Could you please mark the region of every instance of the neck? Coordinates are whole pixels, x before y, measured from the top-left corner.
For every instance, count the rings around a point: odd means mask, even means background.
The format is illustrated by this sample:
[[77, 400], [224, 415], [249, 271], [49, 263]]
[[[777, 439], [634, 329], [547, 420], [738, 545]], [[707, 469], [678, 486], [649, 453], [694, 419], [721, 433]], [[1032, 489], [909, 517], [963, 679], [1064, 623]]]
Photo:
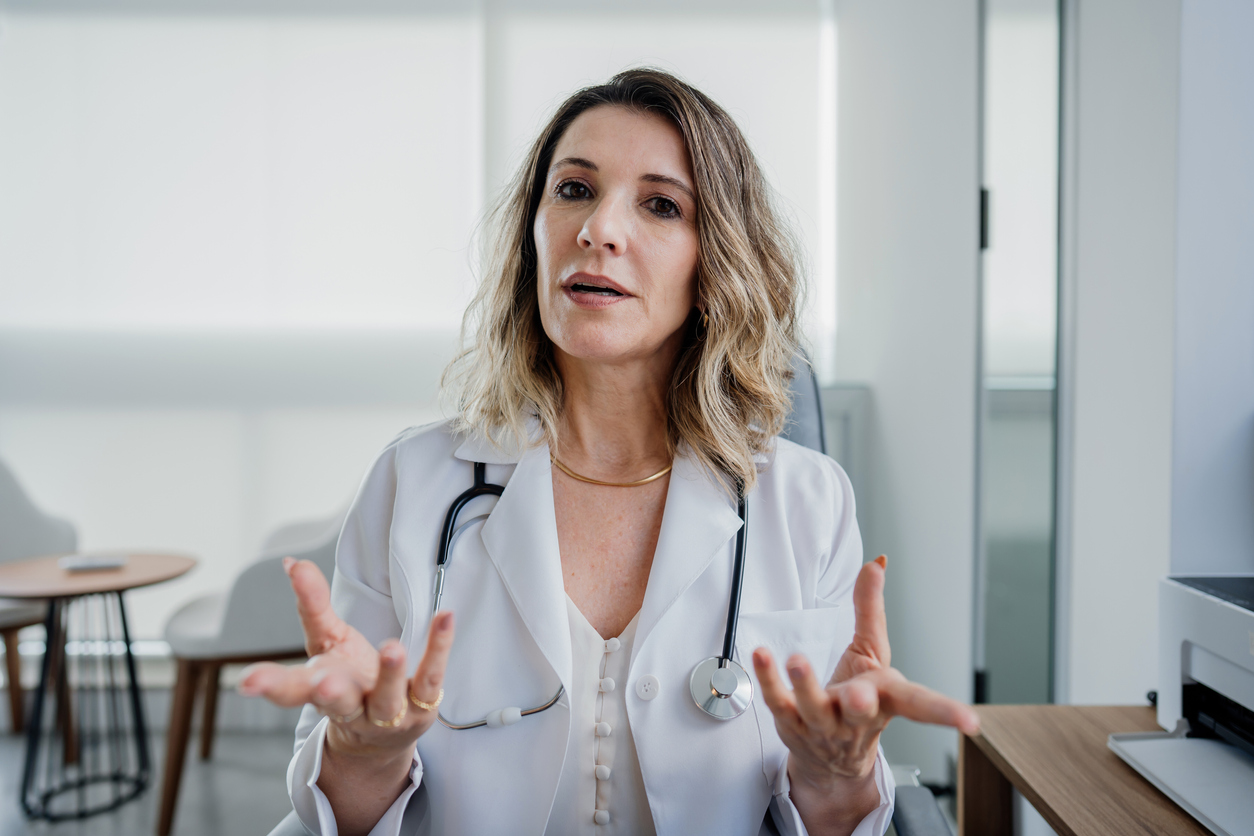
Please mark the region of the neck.
[[610, 365], [573, 358], [558, 349], [556, 359], [563, 381], [564, 401], [554, 453], [567, 466], [583, 475], [608, 481], [630, 481], [646, 477], [668, 465], [666, 393], [669, 387], [673, 363], [659, 362], [659, 358], [643, 362]]

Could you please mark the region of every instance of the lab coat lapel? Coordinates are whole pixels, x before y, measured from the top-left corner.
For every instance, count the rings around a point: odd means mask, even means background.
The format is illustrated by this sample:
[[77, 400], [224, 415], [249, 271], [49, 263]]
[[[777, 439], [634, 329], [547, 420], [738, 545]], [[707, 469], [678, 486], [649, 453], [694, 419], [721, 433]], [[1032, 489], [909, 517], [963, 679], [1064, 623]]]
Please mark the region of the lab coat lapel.
[[564, 686], [570, 690], [572, 673], [572, 651], [556, 527], [548, 446], [542, 444], [524, 452], [496, 505], [482, 529], [483, 543], [525, 625]]
[[633, 658], [652, 630], [687, 588], [701, 575], [715, 556], [727, 553], [725, 546], [740, 527], [741, 521], [731, 497], [704, 472], [694, 460], [682, 455], [676, 457], [670, 480], [661, 528], [637, 628], [637, 638], [633, 650]]

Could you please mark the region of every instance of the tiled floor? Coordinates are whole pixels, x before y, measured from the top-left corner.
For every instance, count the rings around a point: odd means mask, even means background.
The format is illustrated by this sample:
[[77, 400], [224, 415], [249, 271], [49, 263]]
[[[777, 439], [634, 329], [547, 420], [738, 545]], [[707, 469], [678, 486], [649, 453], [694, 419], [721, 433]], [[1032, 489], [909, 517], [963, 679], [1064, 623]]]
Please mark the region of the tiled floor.
[[[291, 755], [292, 737], [290, 733], [256, 734], [220, 733], [216, 738], [214, 759], [203, 763], [191, 752], [186, 766], [172, 836], [263, 836], [291, 810], [285, 787], [285, 770]], [[82, 821], [53, 824], [25, 820], [17, 800], [22, 776], [23, 740], [9, 735], [0, 736], [0, 836], [153, 836], [165, 742], [161, 736], [153, 738], [152, 750], [156, 761], [152, 782], [145, 795], [114, 812]]]

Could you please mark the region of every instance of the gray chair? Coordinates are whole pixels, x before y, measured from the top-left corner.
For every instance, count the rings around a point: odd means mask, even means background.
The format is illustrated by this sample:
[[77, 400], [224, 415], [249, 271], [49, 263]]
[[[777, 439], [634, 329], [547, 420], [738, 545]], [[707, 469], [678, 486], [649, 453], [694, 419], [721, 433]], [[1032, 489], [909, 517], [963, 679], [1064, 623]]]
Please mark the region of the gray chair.
[[[73, 525], [66, 521], [46, 515], [36, 507], [8, 467], [0, 461], [0, 563], [47, 555], [73, 553], [77, 545], [77, 534]], [[43, 623], [47, 609], [46, 602], [0, 598], [0, 634], [4, 639], [12, 731], [19, 734], [24, 728], [24, 697], [21, 685], [21, 666], [18, 648], [18, 632], [25, 627]]]
[[[826, 453], [819, 385], [808, 358], [799, 352], [794, 360], [790, 389], [793, 397], [793, 409], [782, 435], [793, 442]], [[953, 836], [930, 790], [918, 786], [916, 779], [913, 786], [905, 785], [898, 789], [893, 824], [898, 836]], [[308, 836], [309, 832], [292, 811], [271, 831], [269, 836]]]
[[295, 599], [281, 561], [287, 556], [314, 561], [329, 579], [333, 571], [336, 545], [346, 511], [331, 518], [290, 525], [275, 531], [263, 544], [262, 555], [235, 578], [229, 591], [203, 595], [184, 604], [167, 622], [165, 634], [178, 668], [172, 700], [157, 834], [164, 836], [171, 831], [198, 689], [204, 692], [199, 756], [206, 761], [212, 756], [221, 668], [225, 665], [304, 658], [304, 638], [297, 613]]

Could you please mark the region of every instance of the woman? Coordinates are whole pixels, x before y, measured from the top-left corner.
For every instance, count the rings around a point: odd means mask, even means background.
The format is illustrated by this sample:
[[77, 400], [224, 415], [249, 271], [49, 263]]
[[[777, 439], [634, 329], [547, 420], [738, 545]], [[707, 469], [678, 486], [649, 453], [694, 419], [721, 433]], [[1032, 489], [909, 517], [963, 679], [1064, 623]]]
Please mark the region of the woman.
[[[703, 94], [661, 71], [636, 70], [571, 96], [543, 130], [497, 216], [497, 247], [468, 321], [477, 326], [472, 346], [450, 368], [459, 400], [456, 420], [404, 432], [368, 473], [341, 535], [332, 588], [311, 563], [288, 561], [312, 661], [300, 670], [260, 664], [245, 673], [240, 689], [284, 705], [306, 704], [288, 780], [297, 814], [314, 833], [738, 833], [881, 834], [891, 817], [893, 784], [878, 748], [879, 734], [892, 715], [974, 729], [972, 709], [910, 683], [890, 667], [882, 600], [885, 560], [863, 565], [849, 480], [832, 460], [777, 438], [789, 409], [787, 381], [796, 343], [799, 274], [752, 153], [729, 116]], [[742, 595], [733, 659], [751, 658], [758, 692], [743, 714], [723, 722], [703, 714], [688, 691], [694, 665], [722, 647], [744, 496], [747, 520]], [[445, 507], [480, 476], [505, 487], [500, 496], [473, 499], [450, 554], [440, 611], [432, 617], [436, 559]], [[489, 718], [489, 727], [457, 731], [438, 719], [454, 726]]]

